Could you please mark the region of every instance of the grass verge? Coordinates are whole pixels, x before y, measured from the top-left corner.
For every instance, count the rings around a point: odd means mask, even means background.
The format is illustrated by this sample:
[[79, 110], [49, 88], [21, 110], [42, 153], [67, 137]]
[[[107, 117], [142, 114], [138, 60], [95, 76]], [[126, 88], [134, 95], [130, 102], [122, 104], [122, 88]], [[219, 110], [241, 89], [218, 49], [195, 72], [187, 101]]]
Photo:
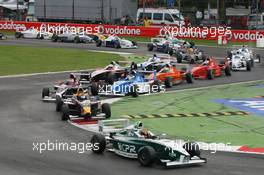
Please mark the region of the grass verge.
[[[246, 145], [254, 147], [264, 147], [264, 116], [249, 115], [247, 116], [234, 116], [212, 117], [181, 118], [151, 119], [139, 119], [144, 122], [146, 127], [152, 130], [156, 133], [165, 133], [174, 138], [179, 138], [188, 140], [192, 140], [208, 142], [213, 142], [230, 143], [233, 145]], [[230, 108], [220, 104], [215, 103], [211, 100], [218, 98], [227, 98], [231, 99], [242, 98], [248, 98], [264, 94], [264, 88], [257, 88], [253, 82], [252, 84], [232, 85], [202, 90], [185, 91], [172, 93], [149, 96], [141, 96], [136, 100], [131, 97], [127, 97], [122, 100], [117, 102], [112, 105], [113, 116], [120, 117], [126, 114], [130, 114], [134, 115], [141, 114], [167, 114], [184, 113], [207, 112], [236, 111], [239, 109]]]
[[114, 60], [123, 60], [126, 59], [116, 54], [100, 53], [90, 52], [83, 50], [74, 49], [54, 48], [41, 48], [37, 47], [15, 46], [0, 46], [0, 53], [1, 57], [0, 62], [0, 75], [10, 75], [21, 74], [36, 73], [47, 72], [62, 71], [71, 70], [90, 69], [104, 66], [108, 64]]

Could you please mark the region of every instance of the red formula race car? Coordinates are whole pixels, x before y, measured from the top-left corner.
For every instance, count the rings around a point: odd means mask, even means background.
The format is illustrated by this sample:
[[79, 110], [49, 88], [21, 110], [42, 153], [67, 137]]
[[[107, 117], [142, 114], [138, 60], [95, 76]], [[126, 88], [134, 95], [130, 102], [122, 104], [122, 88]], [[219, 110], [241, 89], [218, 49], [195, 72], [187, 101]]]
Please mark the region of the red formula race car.
[[210, 58], [205, 61], [205, 62], [198, 66], [193, 68], [192, 70], [192, 74], [195, 79], [208, 79], [210, 80], [215, 78], [213, 77], [218, 77], [223, 75], [224, 74], [227, 76], [231, 76], [231, 69], [228, 63], [228, 61], [221, 61], [221, 62], [219, 65], [217, 62], [214, 58]]
[[191, 72], [186, 71], [186, 69], [178, 70], [175, 65], [167, 65], [156, 73], [156, 75], [153, 75], [155, 74], [154, 72], [151, 76], [153, 79], [154, 77], [155, 76], [157, 77], [155, 78], [166, 86], [166, 88], [170, 88], [174, 85], [181, 83], [185, 81], [188, 83], [193, 83], [193, 78]]

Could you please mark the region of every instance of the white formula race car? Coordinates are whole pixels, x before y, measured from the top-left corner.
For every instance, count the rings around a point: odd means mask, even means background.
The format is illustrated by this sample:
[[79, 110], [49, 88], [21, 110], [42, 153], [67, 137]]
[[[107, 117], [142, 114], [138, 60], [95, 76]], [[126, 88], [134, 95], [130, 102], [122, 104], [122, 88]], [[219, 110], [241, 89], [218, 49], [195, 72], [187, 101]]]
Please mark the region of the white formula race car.
[[253, 54], [253, 51], [247, 47], [246, 46], [242, 46], [242, 48], [238, 48], [231, 51], [228, 51], [227, 54], [228, 57], [231, 61], [233, 57], [233, 55], [241, 55], [240, 59], [241, 58], [243, 58], [250, 62], [252, 68], [253, 66], [254, 68], [254, 64], [256, 63], [260, 63], [261, 61], [261, 56], [258, 54]]
[[231, 58], [228, 58], [228, 61], [230, 66], [233, 71], [237, 71], [242, 70], [251, 71], [252, 63], [252, 61], [251, 60], [246, 58], [241, 52], [237, 51], [235, 54], [233, 51]]
[[99, 47], [103, 46], [108, 47], [119, 49], [119, 48], [128, 49], [134, 49], [138, 48], [137, 43], [133, 41], [125, 40], [127, 39], [120, 38], [117, 36], [110, 36], [104, 40], [99, 40], [96, 42], [96, 46]]
[[38, 30], [34, 28], [30, 28], [30, 29], [22, 31], [19, 31], [15, 32], [15, 38], [21, 38], [36, 39], [51, 39], [53, 35], [53, 33], [47, 32], [41, 32]]

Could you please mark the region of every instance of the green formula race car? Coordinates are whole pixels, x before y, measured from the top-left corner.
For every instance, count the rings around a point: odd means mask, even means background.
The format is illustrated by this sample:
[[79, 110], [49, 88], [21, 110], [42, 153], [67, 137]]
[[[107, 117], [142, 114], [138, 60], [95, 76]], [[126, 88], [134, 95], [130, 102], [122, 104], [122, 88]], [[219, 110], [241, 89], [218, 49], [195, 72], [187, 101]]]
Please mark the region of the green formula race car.
[[[143, 124], [139, 121], [137, 124], [129, 126], [117, 131], [111, 132], [107, 134], [97, 134], [92, 136], [91, 143], [94, 145], [92, 151], [98, 154], [102, 153], [106, 150], [110, 151], [119, 155], [127, 158], [138, 159], [138, 160], [142, 166], [150, 166], [155, 163], [158, 163], [164, 166], [173, 166], [188, 165], [206, 163], [206, 159], [200, 157], [200, 150], [198, 144], [190, 142], [184, 143], [185, 142], [179, 143], [178, 141], [172, 140], [167, 139], [156, 136], [152, 133], [143, 128]], [[104, 129], [99, 123], [99, 128]]]

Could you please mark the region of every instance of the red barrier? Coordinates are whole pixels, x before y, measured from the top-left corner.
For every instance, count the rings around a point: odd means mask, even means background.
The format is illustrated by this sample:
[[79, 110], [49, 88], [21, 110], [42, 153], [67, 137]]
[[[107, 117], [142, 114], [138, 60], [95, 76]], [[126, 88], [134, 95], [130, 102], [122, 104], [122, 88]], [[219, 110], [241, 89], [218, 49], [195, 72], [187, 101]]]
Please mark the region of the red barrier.
[[0, 21], [0, 30], [9, 30], [13, 31], [18, 30], [24, 30], [33, 27], [39, 30], [43, 29], [47, 31], [59, 31], [67, 29], [72, 29], [74, 28], [78, 30], [84, 31], [88, 33], [95, 33], [114, 34], [124, 36], [132, 36], [151, 37], [155, 37], [158, 35], [173, 34], [175, 37], [182, 38], [205, 39], [208, 40], [217, 40], [219, 35], [227, 35], [228, 40], [237, 41], [247, 41], [245, 42], [255, 41], [259, 38], [264, 38], [264, 31], [248, 30], [231, 30], [228, 28], [209, 28], [211, 29], [205, 28], [185, 28], [169, 27], [158, 28], [135, 26], [119, 26], [111, 25], [89, 24], [84, 24], [62, 23], [26, 22], [16, 21]]

